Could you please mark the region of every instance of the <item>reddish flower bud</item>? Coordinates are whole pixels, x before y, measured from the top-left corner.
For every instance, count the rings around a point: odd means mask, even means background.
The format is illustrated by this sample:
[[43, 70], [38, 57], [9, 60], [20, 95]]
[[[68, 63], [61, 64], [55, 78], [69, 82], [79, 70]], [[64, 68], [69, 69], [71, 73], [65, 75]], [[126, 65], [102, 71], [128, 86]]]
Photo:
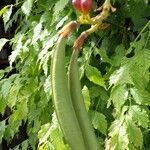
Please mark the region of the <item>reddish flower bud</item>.
[[72, 3], [75, 9], [83, 13], [84, 14], [88, 14], [91, 9], [92, 9], [93, 1], [94, 0], [72, 0]]
[[81, 0], [72, 0], [72, 3], [75, 9], [81, 12], [82, 12], [81, 5]]
[[81, 5], [82, 13], [84, 14], [88, 14], [91, 9], [92, 9], [93, 1], [91, 0], [81, 0]]

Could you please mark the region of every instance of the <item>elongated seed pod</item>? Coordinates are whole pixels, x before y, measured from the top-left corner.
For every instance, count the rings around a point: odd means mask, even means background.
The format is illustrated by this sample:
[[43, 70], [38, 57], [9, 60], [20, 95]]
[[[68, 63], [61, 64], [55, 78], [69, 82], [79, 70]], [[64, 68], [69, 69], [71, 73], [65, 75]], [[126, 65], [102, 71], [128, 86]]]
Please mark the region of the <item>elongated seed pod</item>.
[[91, 123], [88, 116], [84, 102], [83, 97], [81, 90], [81, 87], [79, 77], [78, 66], [77, 62], [78, 54], [79, 53], [78, 49], [74, 49], [73, 53], [72, 54], [69, 69], [69, 75], [68, 80], [69, 84], [69, 88], [71, 95], [71, 97], [74, 109], [79, 123], [80, 127], [82, 131], [83, 136], [86, 147], [86, 150], [99, 150], [99, 148], [97, 140], [93, 130], [92, 127]]
[[86, 150], [85, 147], [83, 137], [79, 125], [71, 100], [71, 98], [68, 87], [67, 76], [65, 70], [65, 52], [66, 38], [62, 36], [61, 35], [58, 39], [55, 49], [54, 54], [52, 60], [51, 77], [52, 85], [53, 101], [57, 117], [59, 123], [62, 131], [67, 142], [71, 148], [73, 150]]

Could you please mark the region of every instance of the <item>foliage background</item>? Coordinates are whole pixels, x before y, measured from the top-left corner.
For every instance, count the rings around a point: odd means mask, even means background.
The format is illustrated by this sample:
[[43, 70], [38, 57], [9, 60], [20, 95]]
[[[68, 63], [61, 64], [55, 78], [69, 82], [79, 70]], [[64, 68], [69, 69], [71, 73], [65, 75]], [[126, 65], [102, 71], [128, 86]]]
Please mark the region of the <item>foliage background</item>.
[[[150, 146], [150, 53], [150, 6], [148, 0], [112, 0], [113, 6], [118, 10], [111, 14], [106, 22], [110, 24], [110, 27], [102, 31], [100, 30], [90, 36], [84, 45], [79, 60], [81, 83], [86, 106], [90, 116], [97, 138], [103, 149], [112, 150], [138, 150], [136, 149], [148, 150]], [[54, 45], [57, 39], [57, 32], [63, 25], [72, 20], [76, 20], [79, 15], [73, 8], [70, 0], [29, 0], [19, 1], [7, 6], [0, 10], [0, 15], [3, 19], [4, 25], [6, 31], [12, 27], [12, 24], [17, 22], [17, 26], [15, 34], [12, 39], [0, 38], [0, 50], [8, 41], [13, 50], [9, 58], [10, 66], [4, 70], [0, 70], [0, 112], [2, 116], [0, 123], [0, 143], [5, 140], [10, 144], [14, 139], [18, 139], [20, 127], [24, 127], [26, 132], [21, 141], [11, 148], [16, 149], [47, 149], [65, 150], [70, 149], [65, 143], [56, 118], [51, 98], [51, 92], [50, 71], [51, 59]], [[90, 27], [87, 25], [82, 25], [79, 30], [69, 37], [67, 44], [67, 51], [66, 62], [68, 65], [72, 49], [73, 42], [80, 33]], [[104, 1], [94, 0], [94, 9], [101, 5]], [[97, 15], [93, 11], [92, 16]]]

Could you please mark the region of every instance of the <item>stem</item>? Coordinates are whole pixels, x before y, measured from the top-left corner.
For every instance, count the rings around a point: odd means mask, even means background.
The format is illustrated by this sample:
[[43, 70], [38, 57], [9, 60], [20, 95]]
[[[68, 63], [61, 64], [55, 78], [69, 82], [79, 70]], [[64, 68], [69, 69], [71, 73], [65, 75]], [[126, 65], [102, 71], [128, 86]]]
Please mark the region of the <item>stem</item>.
[[[102, 29], [103, 29], [103, 27], [101, 28], [102, 24], [103, 25], [103, 21], [106, 20], [107, 16], [108, 17], [111, 10], [114, 11], [115, 11], [115, 8], [112, 7], [110, 1], [111, 0], [105, 0], [105, 1], [102, 7], [100, 8], [102, 8], [102, 12], [98, 15], [96, 17], [92, 18], [92, 24], [91, 28], [81, 33], [79, 37], [78, 37], [74, 43], [74, 44], [73, 48], [76, 49], [78, 49], [79, 50], [82, 46], [86, 38], [91, 34], [100, 28]], [[83, 23], [82, 21], [81, 23]]]
[[138, 39], [147, 27], [149, 26], [150, 22], [149, 20], [147, 23], [138, 35], [134, 41], [134, 42], [138, 40]]

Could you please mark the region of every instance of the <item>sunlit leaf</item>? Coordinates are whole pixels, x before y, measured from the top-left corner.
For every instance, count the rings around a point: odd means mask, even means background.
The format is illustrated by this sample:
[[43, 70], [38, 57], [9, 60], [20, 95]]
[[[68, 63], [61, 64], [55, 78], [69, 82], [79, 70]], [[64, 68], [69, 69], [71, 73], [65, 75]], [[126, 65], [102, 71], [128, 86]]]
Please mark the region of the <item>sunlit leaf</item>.
[[4, 120], [5, 121], [0, 121], [0, 142], [2, 142], [2, 138], [3, 138], [6, 126], [5, 123], [7, 122]]
[[136, 123], [144, 128], [147, 128], [148, 126], [148, 124], [149, 120], [148, 115], [146, 111], [147, 110], [145, 110], [141, 108], [137, 105], [132, 105], [130, 108], [128, 113], [129, 115], [132, 119], [133, 120], [136, 122], [138, 122]]
[[86, 69], [86, 75], [89, 80], [94, 83], [101, 86], [105, 87], [105, 81], [98, 69], [89, 65], [88, 65]]
[[124, 150], [128, 149], [129, 139], [128, 140], [128, 135], [127, 133], [125, 124], [123, 124], [118, 120], [116, 120], [116, 122], [115, 120], [110, 128], [110, 132], [109, 135], [110, 137], [108, 141], [107, 141], [105, 146], [106, 148], [106, 150]]
[[2, 38], [0, 40], [0, 51], [1, 51], [3, 47], [6, 43], [7, 41], [8, 43], [8, 39]]
[[33, 2], [33, 0], [26, 0], [23, 4], [21, 8], [23, 13], [27, 16], [29, 16], [32, 8]]
[[10, 5], [7, 5], [1, 9], [0, 12], [0, 17], [8, 10], [9, 6]]
[[132, 142], [135, 146], [136, 147], [138, 148], [139, 146], [141, 149], [143, 142], [143, 136], [141, 131], [140, 128], [137, 127], [133, 122], [133, 121], [128, 119], [127, 122], [127, 129], [128, 135], [130, 142]]
[[85, 85], [82, 90], [82, 93], [83, 95], [86, 108], [87, 112], [88, 111], [91, 104], [90, 99], [89, 91], [87, 87]]
[[10, 19], [12, 12], [13, 5], [10, 5], [10, 7], [3, 15], [3, 19], [5, 26], [6, 24]]
[[127, 88], [123, 85], [119, 85], [117, 86], [112, 89], [112, 90], [110, 98], [112, 101], [114, 105], [117, 110], [120, 110], [122, 106], [126, 101], [128, 97], [128, 92]]
[[70, 0], [61, 0], [57, 1], [56, 5], [55, 3], [54, 11], [54, 15], [57, 16], [65, 7], [69, 1]]

